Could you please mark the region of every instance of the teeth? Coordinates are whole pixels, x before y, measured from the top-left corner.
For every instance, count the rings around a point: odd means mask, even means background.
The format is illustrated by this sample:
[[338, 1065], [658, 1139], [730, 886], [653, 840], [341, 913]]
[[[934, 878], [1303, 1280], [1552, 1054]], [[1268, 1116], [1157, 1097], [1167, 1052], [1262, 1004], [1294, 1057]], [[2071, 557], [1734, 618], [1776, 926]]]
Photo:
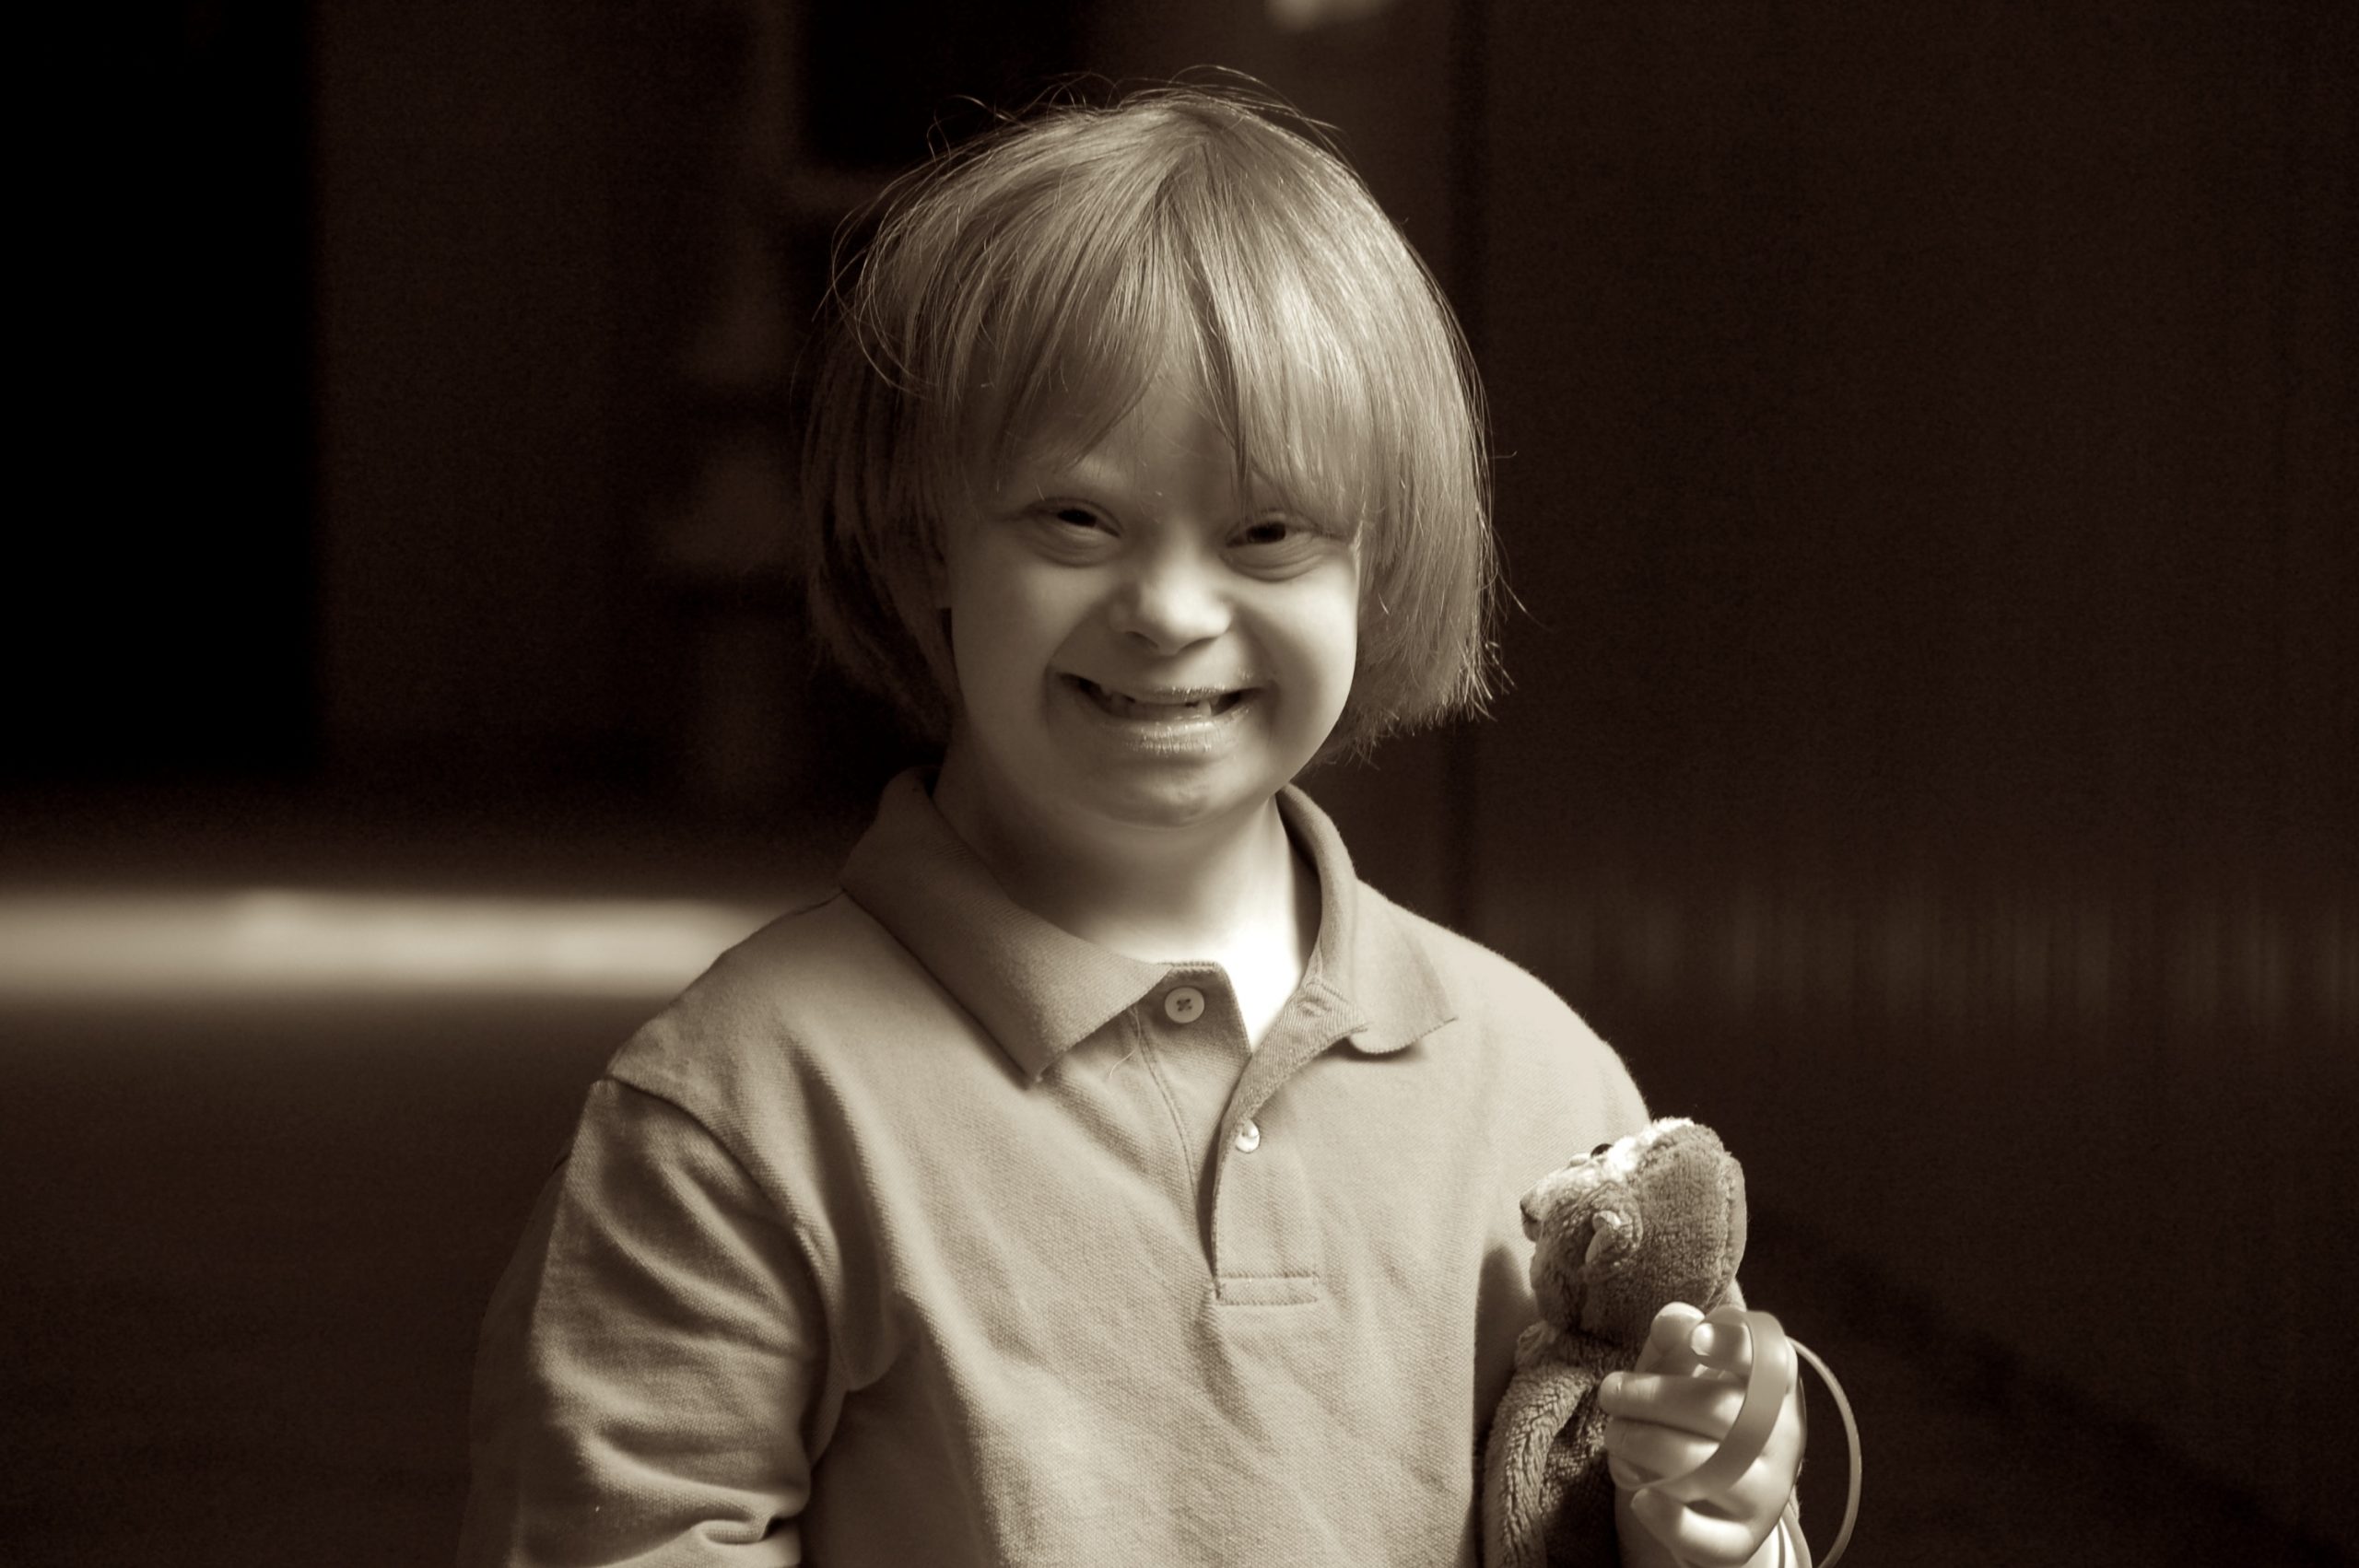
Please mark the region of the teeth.
[[1209, 716], [1214, 706], [1207, 699], [1183, 703], [1144, 702], [1118, 694], [1107, 694], [1107, 705], [1119, 715], [1127, 718], [1168, 719]]
[[1225, 708], [1231, 695], [1226, 693], [1183, 701], [1146, 701], [1109, 690], [1085, 680], [1080, 683], [1099, 706], [1119, 718], [1162, 721], [1211, 717]]

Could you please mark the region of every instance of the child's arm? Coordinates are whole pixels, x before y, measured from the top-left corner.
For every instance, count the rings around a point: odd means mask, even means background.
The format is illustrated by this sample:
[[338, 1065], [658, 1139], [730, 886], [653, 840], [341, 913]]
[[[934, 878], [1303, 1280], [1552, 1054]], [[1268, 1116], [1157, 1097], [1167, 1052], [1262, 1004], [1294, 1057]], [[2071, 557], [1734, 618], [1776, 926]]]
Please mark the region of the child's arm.
[[[1615, 1513], [1623, 1568], [1803, 1568], [1811, 1560], [1790, 1506], [1805, 1445], [1800, 1381], [1790, 1390], [1763, 1452], [1743, 1476], [1717, 1493], [1684, 1494], [1677, 1484], [1637, 1497], [1633, 1494], [1655, 1477], [1685, 1474], [1703, 1463], [1730, 1432], [1743, 1401], [1751, 1348], [1741, 1329], [1719, 1323], [1699, 1328], [1703, 1315], [1694, 1306], [1673, 1303], [1659, 1314], [1634, 1371], [1607, 1376], [1599, 1399], [1609, 1417], [1603, 1438], [1616, 1488]], [[1715, 1339], [1700, 1348], [1694, 1340], [1698, 1332]], [[1706, 1366], [1701, 1348], [1719, 1368]], [[1718, 1340], [1732, 1333], [1738, 1343]]]
[[473, 1423], [475, 1478], [459, 1553], [462, 1568], [508, 1568], [637, 1560], [751, 1568], [800, 1561], [796, 1519], [808, 1495], [813, 1410], [822, 1396], [826, 1358], [818, 1301], [794, 1235], [730, 1153], [696, 1120], [665, 1101], [608, 1080], [593, 1087], [569, 1158], [551, 1182], [487, 1316], [477, 1363]]

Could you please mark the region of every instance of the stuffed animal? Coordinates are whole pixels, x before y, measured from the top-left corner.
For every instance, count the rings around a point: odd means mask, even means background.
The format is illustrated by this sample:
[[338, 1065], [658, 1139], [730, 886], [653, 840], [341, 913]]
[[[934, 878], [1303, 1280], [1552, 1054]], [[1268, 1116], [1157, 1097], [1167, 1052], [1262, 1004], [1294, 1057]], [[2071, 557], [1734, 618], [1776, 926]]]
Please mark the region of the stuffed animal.
[[1530, 1274], [1543, 1317], [1519, 1339], [1514, 1375], [1497, 1409], [1484, 1455], [1483, 1518], [1485, 1568], [1560, 1568], [1615, 1562], [1614, 1485], [1607, 1469], [1597, 1389], [1608, 1372], [1633, 1367], [1660, 1309], [1678, 1300], [1709, 1311], [1743, 1303], [1735, 1278], [1747, 1237], [1743, 1170], [1708, 1127], [1668, 1117], [1589, 1153], [1543, 1179], [1521, 1200], [1524, 1229], [1536, 1245]]

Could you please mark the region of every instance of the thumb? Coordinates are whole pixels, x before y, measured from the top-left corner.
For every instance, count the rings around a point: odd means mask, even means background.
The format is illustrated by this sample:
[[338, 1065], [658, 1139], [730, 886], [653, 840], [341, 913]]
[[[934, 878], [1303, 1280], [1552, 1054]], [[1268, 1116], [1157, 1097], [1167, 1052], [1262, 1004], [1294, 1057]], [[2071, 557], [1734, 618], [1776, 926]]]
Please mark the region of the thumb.
[[1703, 1312], [1687, 1303], [1675, 1302], [1666, 1305], [1655, 1317], [1633, 1370], [1638, 1373], [1684, 1375], [1703, 1363], [1692, 1342], [1695, 1328], [1705, 1319]]

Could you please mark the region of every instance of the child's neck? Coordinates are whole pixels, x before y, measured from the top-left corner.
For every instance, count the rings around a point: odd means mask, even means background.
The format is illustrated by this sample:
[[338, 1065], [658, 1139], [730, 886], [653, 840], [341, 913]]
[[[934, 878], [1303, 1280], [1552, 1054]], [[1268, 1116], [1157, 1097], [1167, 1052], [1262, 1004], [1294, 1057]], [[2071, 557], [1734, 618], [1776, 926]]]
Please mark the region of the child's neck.
[[1110, 950], [1152, 962], [1216, 961], [1229, 974], [1251, 1039], [1257, 1043], [1302, 977], [1317, 932], [1320, 908], [1315, 871], [1292, 847], [1273, 798], [1235, 820], [1220, 819], [1179, 829], [1074, 821], [1011, 823], [992, 812], [946, 767], [934, 797], [945, 818], [992, 871], [1014, 901], [1072, 933]]

